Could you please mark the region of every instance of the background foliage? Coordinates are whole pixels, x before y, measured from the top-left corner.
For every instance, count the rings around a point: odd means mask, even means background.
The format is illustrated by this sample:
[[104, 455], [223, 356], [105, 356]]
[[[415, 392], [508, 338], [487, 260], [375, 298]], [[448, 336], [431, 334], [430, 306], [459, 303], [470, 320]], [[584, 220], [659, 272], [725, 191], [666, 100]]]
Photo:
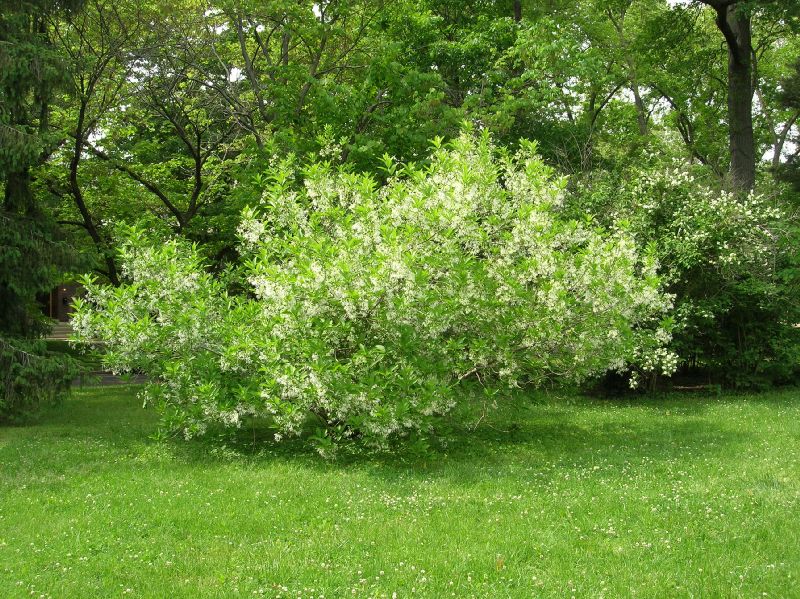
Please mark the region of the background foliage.
[[[405, 164], [411, 173], [430, 165], [429, 139], [455, 140], [464, 122], [492, 131], [496, 143], [513, 153], [534, 139], [543, 162], [565, 179], [568, 217], [613, 231], [628, 229], [641, 255], [652, 251], [659, 259], [659, 275], [674, 298], [674, 333], [669, 350], [681, 356], [679, 374], [737, 386], [761, 386], [792, 381], [797, 373], [797, 189], [800, 106], [797, 99], [800, 13], [797, 3], [762, 0], [627, 0], [535, 1], [375, 0], [309, 2], [244, 0], [153, 2], [86, 0], [79, 2], [4, 3], [0, 27], [0, 170], [5, 201], [0, 291], [7, 334], [37, 336], [34, 297], [76, 266], [67, 260], [68, 247], [87, 257], [86, 268], [114, 287], [125, 282], [114, 232], [117, 223], [139, 223], [151, 238], [180, 237], [194, 247], [204, 271], [219, 276], [232, 296], [248, 292], [248, 286], [225, 277], [246, 259], [237, 238], [242, 212], [272, 184], [269, 167], [294, 154], [299, 164], [323, 163], [382, 183], [392, 177], [388, 164]], [[290, 168], [284, 188], [301, 188], [309, 173]]]

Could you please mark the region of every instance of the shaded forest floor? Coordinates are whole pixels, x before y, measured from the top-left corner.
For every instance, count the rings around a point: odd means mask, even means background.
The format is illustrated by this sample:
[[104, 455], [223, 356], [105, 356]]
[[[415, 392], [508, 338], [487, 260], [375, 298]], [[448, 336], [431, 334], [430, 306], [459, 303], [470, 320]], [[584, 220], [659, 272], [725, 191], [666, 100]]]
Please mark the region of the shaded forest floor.
[[346, 597], [579, 597], [800, 596], [800, 392], [793, 390], [750, 396], [700, 396], [606, 401], [561, 394], [522, 395], [482, 418], [476, 413], [450, 432], [447, 444], [426, 458], [355, 458], [329, 463], [297, 445], [155, 441], [156, 417], [135, 398], [136, 387], [86, 388], [27, 427], [0, 428], [0, 596], [5, 597]]

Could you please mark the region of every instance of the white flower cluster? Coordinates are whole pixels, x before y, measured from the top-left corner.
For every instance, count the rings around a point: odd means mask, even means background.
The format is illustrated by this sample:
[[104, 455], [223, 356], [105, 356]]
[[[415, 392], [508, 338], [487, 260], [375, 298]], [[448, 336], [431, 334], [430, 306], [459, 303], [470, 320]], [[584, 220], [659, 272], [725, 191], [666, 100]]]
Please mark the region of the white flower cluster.
[[286, 182], [294, 179], [289, 162], [278, 168], [258, 207], [246, 212], [239, 230], [245, 277], [252, 287], [253, 297], [229, 297], [218, 280], [204, 272], [196, 248], [176, 242], [156, 245], [130, 238], [123, 254], [130, 283], [114, 290], [94, 285], [78, 316], [82, 335], [106, 341], [111, 361], [123, 368], [141, 368], [157, 379], [151, 400], [187, 434], [199, 434], [210, 421], [236, 428], [246, 415], [270, 418], [280, 439], [299, 434], [308, 426], [317, 426], [316, 443], [353, 438], [384, 447], [391, 439], [429, 432], [434, 418], [451, 410], [466, 395], [459, 386], [471, 380], [490, 389], [555, 379], [579, 381], [610, 369], [622, 369], [634, 357], [664, 372], [674, 367], [672, 355], [663, 348], [670, 340], [668, 329], [657, 325], [672, 302], [661, 290], [654, 257], [638, 255], [634, 241], [625, 231], [609, 234], [560, 217], [564, 186], [528, 147], [512, 158], [501, 159], [487, 136], [464, 135], [447, 147], [437, 149], [426, 168], [407, 168], [381, 188], [369, 177], [340, 171], [323, 162], [306, 168], [304, 189], [292, 190]]
[[[668, 290], [675, 295], [671, 328], [655, 319], [649, 324], [650, 334], [642, 334], [643, 340], [654, 340], [663, 347], [672, 331], [675, 335], [675, 346], [696, 361], [711, 365], [723, 355], [737, 350], [715, 348], [734, 326], [734, 319], [742, 319], [744, 325], [763, 309], [780, 301], [783, 284], [779, 272], [785, 262], [786, 240], [794, 219], [786, 215], [779, 198], [751, 193], [747, 195], [725, 191], [718, 181], [700, 179], [700, 171], [683, 161], [676, 161], [665, 166], [651, 158], [650, 163], [632, 168], [622, 180], [598, 177], [570, 197], [571, 208], [592, 214], [593, 218], [612, 229], [622, 221], [640, 248], [649, 247], [659, 262], [658, 273]], [[665, 357], [645, 345], [631, 366], [655, 372], [674, 370], [677, 364], [674, 355]]]
[[685, 163], [677, 162], [670, 167], [653, 173], [645, 172], [635, 179], [634, 187], [630, 192], [631, 204], [620, 204], [618, 217], [633, 220], [635, 228], [643, 235], [659, 234], [662, 251], [661, 261], [675, 272], [668, 274], [672, 280], [681, 272], [700, 265], [712, 265], [723, 276], [733, 276], [744, 266], [756, 271], [770, 266], [776, 252], [777, 229], [786, 216], [773, 199], [750, 192], [746, 197], [704, 184], [691, 173]]

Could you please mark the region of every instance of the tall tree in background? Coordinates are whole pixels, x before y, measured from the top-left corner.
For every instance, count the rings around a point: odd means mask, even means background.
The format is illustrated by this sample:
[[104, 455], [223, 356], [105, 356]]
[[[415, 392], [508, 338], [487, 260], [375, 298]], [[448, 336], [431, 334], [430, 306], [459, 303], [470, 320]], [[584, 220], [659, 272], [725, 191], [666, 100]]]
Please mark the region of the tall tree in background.
[[730, 172], [732, 186], [736, 189], [746, 191], [752, 189], [755, 183], [755, 145], [753, 132], [752, 103], [753, 94], [752, 71], [752, 51], [751, 16], [749, 11], [740, 0], [700, 0], [705, 4], [713, 8], [716, 13], [716, 25], [725, 38], [728, 52], [728, 94], [727, 99], [728, 111], [729, 145], [731, 157]]
[[32, 190], [32, 169], [45, 161], [57, 145], [48, 136], [51, 97], [63, 81], [64, 65], [50, 43], [48, 21], [52, 15], [77, 9], [76, 1], [55, 2], [39, 0], [23, 2], [0, 2], [0, 186], [2, 190], [2, 208], [0, 212], [0, 384], [3, 388], [0, 397], [0, 419], [18, 417], [33, 403], [57, 396], [69, 383], [73, 373], [63, 360], [48, 358], [40, 344], [26, 342], [26, 338], [36, 337], [43, 331], [42, 318], [37, 318], [36, 295], [53, 288], [66, 257], [63, 245], [57, 240], [54, 226], [45, 209], [36, 199]]
[[[753, 97], [758, 92], [757, 62], [759, 55], [753, 41], [753, 24], [756, 17], [764, 22], [764, 29], [770, 28], [781, 33], [784, 39], [796, 32], [800, 15], [800, 3], [771, 0], [699, 0], [716, 11], [716, 25], [724, 37], [728, 52], [727, 106], [728, 110], [729, 144], [731, 157], [730, 172], [732, 186], [741, 191], [747, 191], [753, 188], [755, 183], [755, 168], [758, 158], [754, 136], [753, 115]], [[787, 125], [790, 130], [793, 122]]]
[[59, 263], [60, 251], [47, 215], [35, 198], [31, 188], [32, 168], [44, 162], [55, 148], [48, 134], [51, 99], [55, 91], [63, 82], [64, 65], [59, 55], [55, 53], [48, 37], [48, 19], [54, 13], [75, 10], [77, 1], [53, 2], [42, 0], [31, 2], [0, 2], [0, 181], [3, 197], [1, 218], [2, 252], [0, 257], [0, 331], [14, 335], [29, 335], [33, 318], [29, 312], [36, 294], [47, 290], [53, 285], [54, 267]]
[[[794, 71], [792, 75], [783, 82], [782, 89], [781, 99], [785, 106], [796, 110], [793, 116], [793, 123], [800, 117], [800, 60], [794, 64]], [[787, 163], [783, 168], [779, 169], [782, 178], [792, 183], [793, 187], [796, 192], [800, 193], [800, 145], [795, 144], [796, 150]]]

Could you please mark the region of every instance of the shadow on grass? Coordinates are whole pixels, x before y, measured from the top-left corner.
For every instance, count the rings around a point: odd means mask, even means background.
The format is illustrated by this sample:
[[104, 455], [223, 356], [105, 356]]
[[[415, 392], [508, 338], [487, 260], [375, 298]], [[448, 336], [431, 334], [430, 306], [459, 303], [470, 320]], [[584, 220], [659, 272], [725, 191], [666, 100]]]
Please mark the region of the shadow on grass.
[[136, 394], [140, 387], [130, 386], [79, 389], [64, 404], [44, 414], [33, 426], [33, 432], [61, 438], [103, 439], [126, 453], [149, 452], [168, 453], [170, 460], [194, 467], [236, 463], [255, 468], [277, 462], [328, 472], [356, 468], [385, 479], [403, 477], [456, 477], [465, 485], [486, 477], [487, 469], [500, 473], [528, 462], [567, 464], [593, 463], [599, 460], [612, 464], [647, 459], [655, 463], [680, 458], [697, 459], [710, 454], [733, 453], [753, 442], [756, 431], [708, 415], [710, 409], [723, 404], [758, 401], [758, 405], [787, 405], [787, 394], [737, 398], [689, 397], [594, 399], [563, 393], [520, 393], [490, 408], [478, 402], [442, 421], [441, 438], [426, 455], [416, 455], [401, 451], [395, 454], [370, 454], [342, 452], [335, 460], [324, 460], [302, 438], [275, 443], [272, 429], [262, 425], [242, 429], [233, 434], [215, 434], [186, 442], [180, 439], [157, 441], [152, 438], [158, 427], [158, 416], [151, 410], [144, 410]]
[[384, 480], [446, 478], [467, 486], [485, 480], [488, 472], [494, 477], [524, 465], [549, 464], [575, 465], [602, 462], [612, 465], [649, 460], [656, 469], [659, 463], [677, 459], [697, 459], [716, 454], [732, 455], [754, 441], [754, 432], [706, 418], [707, 410], [718, 400], [690, 399], [667, 400], [663, 405], [642, 398], [615, 403], [584, 398], [534, 395], [517, 398], [516, 405], [505, 405], [493, 411], [470, 411], [442, 421], [441, 438], [426, 455], [417, 455], [401, 450], [392, 454], [341, 453], [333, 460], [322, 459], [302, 438], [274, 443], [272, 431], [266, 427], [238, 431], [237, 436], [169, 443], [175, 455], [193, 464], [212, 464], [227, 460], [239, 460], [253, 467], [279, 461], [322, 472], [359, 470]]

